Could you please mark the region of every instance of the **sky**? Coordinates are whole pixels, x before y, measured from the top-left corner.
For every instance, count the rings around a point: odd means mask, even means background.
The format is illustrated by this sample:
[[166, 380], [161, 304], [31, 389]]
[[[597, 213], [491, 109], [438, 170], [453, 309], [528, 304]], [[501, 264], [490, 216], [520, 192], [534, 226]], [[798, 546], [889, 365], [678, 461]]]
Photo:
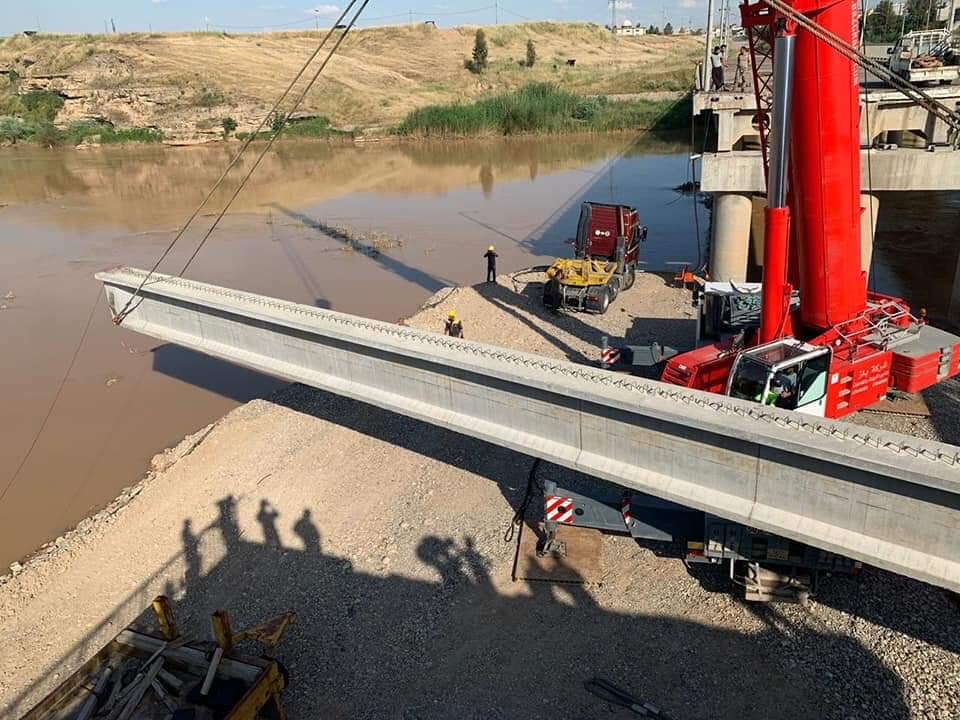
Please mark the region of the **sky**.
[[[239, 32], [307, 28], [327, 25], [341, 13], [343, 0], [328, 0], [320, 4], [293, 0], [83, 0], [2, 0], [3, 9], [0, 13], [0, 35], [9, 35], [29, 28], [52, 33], [102, 33], [113, 22], [118, 32], [151, 31], [192, 31], [206, 28]], [[433, 20], [440, 26], [471, 24], [517, 23], [527, 20], [587, 21], [608, 24], [611, 18], [610, 0], [371, 0], [357, 26], [395, 24]], [[627, 19], [642, 25], [671, 23], [677, 27], [691, 24], [695, 27], [705, 26], [705, 0], [615, 0], [618, 22]]]

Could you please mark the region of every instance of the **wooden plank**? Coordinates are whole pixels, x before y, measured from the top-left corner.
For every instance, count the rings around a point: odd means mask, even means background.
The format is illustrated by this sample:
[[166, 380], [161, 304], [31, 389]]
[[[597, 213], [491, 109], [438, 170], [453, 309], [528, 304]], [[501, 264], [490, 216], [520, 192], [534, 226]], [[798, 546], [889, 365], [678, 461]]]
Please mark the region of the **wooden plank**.
[[157, 674], [162, 667], [164, 662], [162, 658], [157, 658], [148, 669], [146, 674], [135, 686], [129, 698], [120, 706], [119, 706], [108, 716], [108, 720], [129, 720], [137, 709], [141, 702], [145, 693], [155, 679]]
[[103, 671], [98, 679], [96, 684], [84, 702], [76, 716], [76, 720], [88, 720], [93, 714], [114, 670], [108, 665]]
[[536, 551], [539, 538], [543, 533], [542, 528], [525, 525], [522, 530], [520, 541], [514, 567], [514, 579], [532, 581], [574, 583], [578, 584], [599, 582], [601, 570], [601, 553], [602, 533], [596, 530], [562, 525], [558, 528], [557, 538], [566, 544], [566, 556], [561, 558], [552, 555], [538, 556]]
[[[233, 677], [241, 679], [247, 682], [254, 682], [262, 671], [261, 667], [246, 661], [233, 658], [224, 658], [220, 665], [219, 673], [225, 677]], [[162, 656], [174, 662], [201, 669], [205, 672], [209, 665], [206, 653], [201, 650], [186, 646], [166, 650]], [[117, 636], [116, 641], [121, 644], [133, 647], [145, 653], [153, 653], [165, 641], [133, 631], [124, 630]]]

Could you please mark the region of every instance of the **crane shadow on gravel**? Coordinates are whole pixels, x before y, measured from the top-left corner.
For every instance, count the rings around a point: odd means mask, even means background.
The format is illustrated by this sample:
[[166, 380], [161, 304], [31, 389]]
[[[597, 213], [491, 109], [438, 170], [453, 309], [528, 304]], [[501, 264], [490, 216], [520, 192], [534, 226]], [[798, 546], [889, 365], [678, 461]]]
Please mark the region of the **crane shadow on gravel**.
[[[607, 610], [594, 599], [593, 591], [580, 585], [510, 584], [468, 537], [422, 536], [401, 540], [398, 552], [420, 564], [414, 576], [357, 570], [354, 561], [368, 564], [370, 557], [340, 557], [324, 550], [323, 508], [286, 507], [261, 498], [256, 516], [262, 540], [237, 516], [237, 499], [229, 496], [217, 501], [218, 519], [198, 533], [184, 520], [184, 575], [168, 579], [166, 593], [174, 598], [181, 629], [207, 636], [211, 612], [226, 607], [237, 629], [287, 610], [298, 615], [275, 654], [291, 673], [285, 701], [289, 717], [441, 718], [625, 717], [583, 690], [582, 683], [599, 674], [679, 718], [905, 718], [909, 717], [898, 678], [859, 643], [838, 635], [798, 629], [788, 634], [774, 625], [753, 633], [739, 633], [671, 616]], [[805, 658], [804, 651], [829, 646], [831, 652]], [[284, 545], [281, 535], [297, 539]]]

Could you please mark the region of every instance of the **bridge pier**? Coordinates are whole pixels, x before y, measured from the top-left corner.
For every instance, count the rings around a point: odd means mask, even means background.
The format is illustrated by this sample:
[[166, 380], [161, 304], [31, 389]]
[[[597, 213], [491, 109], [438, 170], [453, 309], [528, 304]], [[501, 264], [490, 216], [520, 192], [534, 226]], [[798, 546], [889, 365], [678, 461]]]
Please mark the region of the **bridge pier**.
[[734, 193], [715, 193], [713, 199], [712, 234], [709, 272], [712, 280], [742, 282], [746, 281], [747, 264], [750, 241], [752, 202], [750, 195]]
[[[763, 264], [764, 212], [766, 201], [765, 197], [734, 193], [713, 193], [713, 215], [709, 271], [711, 280], [742, 282], [746, 280], [749, 258], [760, 268]], [[875, 195], [864, 192], [861, 196], [861, 268], [869, 277], [879, 209], [879, 198]], [[953, 293], [958, 297], [958, 308], [960, 308], [960, 280]]]

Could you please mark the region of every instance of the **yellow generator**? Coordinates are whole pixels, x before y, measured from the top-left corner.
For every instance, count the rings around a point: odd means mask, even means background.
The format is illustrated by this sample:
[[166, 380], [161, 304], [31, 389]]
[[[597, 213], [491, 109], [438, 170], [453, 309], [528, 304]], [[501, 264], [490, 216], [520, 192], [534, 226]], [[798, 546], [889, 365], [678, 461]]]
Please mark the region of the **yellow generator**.
[[620, 292], [634, 286], [639, 259], [639, 245], [646, 238], [647, 228], [640, 225], [637, 211], [629, 206], [583, 203], [575, 242], [576, 257], [572, 259], [558, 259], [547, 269], [547, 280], [544, 286], [543, 303], [551, 309], [565, 308], [604, 314]]

